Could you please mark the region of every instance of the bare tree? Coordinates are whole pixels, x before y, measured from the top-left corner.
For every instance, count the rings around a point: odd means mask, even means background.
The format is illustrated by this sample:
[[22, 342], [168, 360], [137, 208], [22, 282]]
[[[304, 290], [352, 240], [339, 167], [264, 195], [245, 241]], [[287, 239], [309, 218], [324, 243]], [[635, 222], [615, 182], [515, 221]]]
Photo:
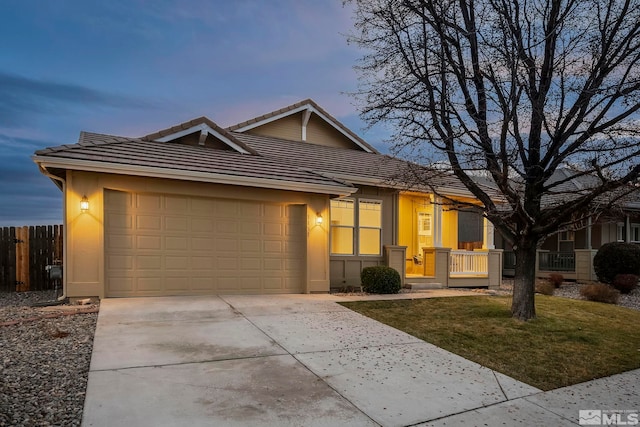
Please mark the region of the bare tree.
[[[640, 128], [640, 0], [347, 0], [353, 6], [355, 29], [348, 40], [366, 51], [357, 66], [362, 83], [356, 97], [362, 103], [362, 115], [369, 123], [390, 122], [395, 130], [392, 143], [395, 154], [426, 153], [433, 159], [447, 160], [453, 174], [478, 198], [486, 216], [513, 246], [516, 256], [516, 273], [512, 310], [513, 317], [524, 320], [535, 317], [534, 291], [536, 250], [544, 239], [589, 212], [596, 202], [608, 206], [637, 184], [640, 168], [638, 161]], [[595, 177], [587, 187], [568, 198], [561, 195], [567, 179], [554, 179], [558, 168], [570, 163], [579, 175]], [[501, 195], [497, 199], [479, 183], [477, 170]]]

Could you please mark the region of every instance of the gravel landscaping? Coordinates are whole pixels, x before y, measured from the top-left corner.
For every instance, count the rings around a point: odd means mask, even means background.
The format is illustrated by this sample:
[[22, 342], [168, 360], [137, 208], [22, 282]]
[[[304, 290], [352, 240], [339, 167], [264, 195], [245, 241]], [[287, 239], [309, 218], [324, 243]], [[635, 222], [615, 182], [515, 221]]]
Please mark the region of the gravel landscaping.
[[1, 364], [0, 399], [0, 426], [79, 426], [81, 421], [98, 308], [98, 304], [79, 306], [62, 305], [47, 307], [32, 307], [33, 303], [55, 301], [55, 291], [42, 292], [0, 293], [0, 360]]
[[[583, 284], [572, 282], [564, 282], [561, 287], [555, 290], [553, 295], [556, 296], [568, 298], [584, 300], [584, 298], [580, 294], [580, 289], [583, 285]], [[640, 310], [640, 287], [636, 287], [633, 291], [628, 294], [621, 294], [617, 305], [620, 306], [636, 310]], [[509, 279], [504, 279], [502, 285], [498, 291], [494, 291], [494, 293], [507, 295], [511, 294], [513, 286], [513, 280]]]

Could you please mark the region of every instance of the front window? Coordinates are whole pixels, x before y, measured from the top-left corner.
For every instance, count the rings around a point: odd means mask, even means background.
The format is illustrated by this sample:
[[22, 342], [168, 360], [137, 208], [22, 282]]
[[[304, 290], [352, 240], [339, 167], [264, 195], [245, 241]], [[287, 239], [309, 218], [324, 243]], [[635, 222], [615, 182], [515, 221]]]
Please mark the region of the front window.
[[335, 255], [381, 255], [382, 203], [376, 200], [361, 200], [355, 201], [351, 199], [341, 199], [339, 200], [331, 200], [331, 253]]
[[377, 201], [359, 200], [359, 255], [380, 255], [381, 251], [381, 239], [382, 217], [381, 202]]
[[355, 219], [354, 200], [343, 199], [341, 200], [331, 200], [331, 213], [331, 254], [354, 255], [354, 237]]
[[630, 241], [633, 242], [640, 242], [640, 224], [631, 224], [630, 233]]

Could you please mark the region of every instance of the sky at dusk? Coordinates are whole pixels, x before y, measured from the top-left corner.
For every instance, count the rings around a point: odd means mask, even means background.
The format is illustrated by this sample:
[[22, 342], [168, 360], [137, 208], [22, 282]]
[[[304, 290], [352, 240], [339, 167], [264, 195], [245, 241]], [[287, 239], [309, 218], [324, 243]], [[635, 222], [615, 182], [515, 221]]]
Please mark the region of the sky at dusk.
[[0, 217], [0, 226], [53, 224], [62, 223], [62, 194], [52, 182], [38, 171], [31, 158], [34, 151], [50, 146], [75, 143], [81, 130], [127, 136], [139, 136], [204, 115], [222, 126], [228, 126], [311, 97], [327, 111], [370, 143], [384, 150], [382, 132], [375, 129], [366, 131], [351, 97], [344, 93], [357, 89], [357, 77], [353, 67], [361, 52], [347, 44], [345, 34], [352, 29], [351, 12], [338, 0], [177, 0], [155, 1], [133, 0], [84, 1], [4, 0], [0, 3]]

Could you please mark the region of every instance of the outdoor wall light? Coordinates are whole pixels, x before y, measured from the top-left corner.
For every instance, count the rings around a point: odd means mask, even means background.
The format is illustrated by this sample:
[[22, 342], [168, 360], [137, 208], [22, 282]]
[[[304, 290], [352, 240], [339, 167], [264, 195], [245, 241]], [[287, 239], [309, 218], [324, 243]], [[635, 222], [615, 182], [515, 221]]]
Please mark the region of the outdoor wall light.
[[80, 208], [81, 212], [87, 212], [89, 209], [89, 202], [85, 194], [83, 196], [80, 202]]
[[317, 213], [316, 222], [317, 225], [321, 225], [323, 222], [323, 218], [321, 214], [319, 213]]

